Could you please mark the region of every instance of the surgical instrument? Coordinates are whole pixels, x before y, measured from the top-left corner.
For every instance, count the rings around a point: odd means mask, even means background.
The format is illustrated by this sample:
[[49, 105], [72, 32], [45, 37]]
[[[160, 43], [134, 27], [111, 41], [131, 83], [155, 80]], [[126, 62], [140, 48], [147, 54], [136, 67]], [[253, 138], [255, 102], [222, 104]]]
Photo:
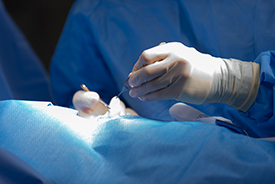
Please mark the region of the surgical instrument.
[[118, 97], [124, 92], [131, 89], [131, 87], [128, 82], [128, 81], [130, 77], [128, 77], [123, 86], [121, 92], [116, 96]]

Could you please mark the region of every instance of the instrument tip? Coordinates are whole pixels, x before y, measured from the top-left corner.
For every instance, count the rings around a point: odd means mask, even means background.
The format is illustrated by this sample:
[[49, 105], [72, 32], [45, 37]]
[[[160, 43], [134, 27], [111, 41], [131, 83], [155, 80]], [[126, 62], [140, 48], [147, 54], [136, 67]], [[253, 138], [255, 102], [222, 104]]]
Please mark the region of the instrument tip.
[[85, 91], [89, 91], [89, 89], [85, 86], [87, 85], [81, 84], [80, 87]]

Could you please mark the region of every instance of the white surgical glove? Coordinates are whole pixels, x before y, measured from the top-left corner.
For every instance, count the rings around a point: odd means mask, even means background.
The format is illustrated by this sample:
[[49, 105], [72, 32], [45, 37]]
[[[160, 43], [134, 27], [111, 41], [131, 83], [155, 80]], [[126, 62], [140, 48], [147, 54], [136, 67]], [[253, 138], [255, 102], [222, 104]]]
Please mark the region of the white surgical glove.
[[76, 110], [78, 110], [78, 115], [82, 117], [92, 118], [95, 117], [106, 114], [108, 112], [108, 108], [102, 103], [100, 102], [100, 98], [98, 94], [98, 93], [91, 91], [84, 91], [80, 90], [75, 93], [73, 97], [73, 104]]
[[169, 113], [174, 120], [179, 121], [183, 121], [181, 122], [187, 121], [191, 121], [202, 122], [212, 124], [216, 124], [216, 120], [222, 121], [231, 124], [233, 124], [231, 120], [224, 118], [220, 116], [209, 116], [198, 110], [184, 103], [180, 103], [182, 102], [174, 104], [169, 110]]
[[213, 57], [207, 54], [200, 53], [196, 49], [187, 47], [181, 43], [175, 42], [163, 44], [144, 51], [139, 58], [133, 69], [132, 73], [129, 80], [129, 85], [133, 88], [129, 93], [133, 98], [137, 97], [144, 101], [150, 101], [170, 99], [175, 99], [184, 102], [196, 104], [221, 102], [226, 103], [238, 109], [245, 111], [253, 104], [257, 95], [260, 81], [260, 69], [258, 64], [249, 62], [244, 62], [232, 59], [224, 59]]
[[89, 119], [94, 119], [98, 117], [105, 116], [129, 115], [138, 115], [135, 111], [129, 108], [126, 108], [123, 102], [117, 97], [116, 96], [112, 98], [109, 104], [109, 108], [108, 109], [102, 100], [101, 100], [99, 95], [95, 92], [91, 91], [84, 91], [80, 90], [75, 93], [73, 97], [73, 104], [76, 110], [78, 110], [78, 115], [84, 118]]

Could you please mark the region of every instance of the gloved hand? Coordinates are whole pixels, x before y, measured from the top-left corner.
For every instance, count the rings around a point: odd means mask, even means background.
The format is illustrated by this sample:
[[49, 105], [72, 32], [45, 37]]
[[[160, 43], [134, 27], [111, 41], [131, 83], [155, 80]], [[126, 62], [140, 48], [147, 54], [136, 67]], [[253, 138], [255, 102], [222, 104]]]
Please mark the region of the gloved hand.
[[100, 97], [96, 92], [90, 91], [86, 91], [80, 90], [75, 93], [73, 97], [73, 104], [76, 110], [78, 110], [78, 115], [87, 119], [93, 119], [102, 116], [107, 116], [124, 115], [129, 114], [133, 115], [137, 115], [137, 113], [131, 109], [130, 108], [126, 108], [124, 104], [119, 98], [115, 97], [112, 98], [109, 105], [110, 109], [107, 108], [100, 99]]
[[184, 102], [196, 104], [221, 102], [226, 103], [238, 109], [245, 111], [250, 107], [255, 100], [258, 91], [260, 78], [260, 71], [258, 63], [244, 62], [238, 60], [217, 58], [209, 55], [201, 53], [194, 49], [177, 42], [172, 42], [151, 48], [143, 52], [134, 66], [129, 80], [129, 84], [132, 88], [129, 93], [132, 98], [139, 97], [140, 100], [146, 101], [150, 101], [170, 99], [175, 99]]
[[180, 121], [184, 122], [187, 121], [191, 121], [202, 122], [212, 124], [216, 124], [216, 120], [222, 121], [227, 123], [229, 124], [233, 124], [231, 120], [224, 118], [220, 116], [209, 116], [198, 110], [184, 103], [179, 102], [179, 103], [174, 104], [169, 110], [169, 113], [174, 120], [176, 121]]
[[173, 117], [175, 121], [189, 121], [201, 122], [211, 124], [215, 124], [219, 126], [225, 127], [229, 129], [238, 133], [243, 134], [248, 136], [247, 132], [243, 129], [233, 124], [231, 120], [225, 118], [220, 116], [209, 116], [198, 110], [192, 107], [187, 105], [184, 103], [175, 103], [169, 110], [169, 114], [170, 112], [171, 117]]

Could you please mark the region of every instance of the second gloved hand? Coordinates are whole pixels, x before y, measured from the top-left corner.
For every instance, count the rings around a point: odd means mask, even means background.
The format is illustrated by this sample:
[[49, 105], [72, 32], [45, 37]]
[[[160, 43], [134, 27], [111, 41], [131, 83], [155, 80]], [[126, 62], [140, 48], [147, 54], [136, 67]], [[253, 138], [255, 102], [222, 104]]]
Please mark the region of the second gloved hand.
[[196, 104], [221, 102], [229, 104], [236, 108], [246, 111], [252, 104], [256, 97], [259, 86], [259, 68], [258, 64], [240, 61], [238, 60], [229, 60], [213, 57], [207, 54], [200, 53], [196, 49], [187, 47], [180, 43], [175, 42], [171, 43], [163, 44], [144, 51], [133, 68], [132, 74], [129, 80], [129, 85], [134, 88], [130, 92], [130, 96], [137, 97], [144, 101], [148, 101], [174, 99], [184, 102]]
[[101, 99], [100, 98], [99, 94], [93, 91], [87, 91], [79, 90], [74, 94], [73, 99], [73, 104], [75, 109], [78, 110], [78, 115], [84, 118], [93, 120], [94, 119], [98, 117], [105, 116], [129, 115], [138, 115], [135, 111], [129, 108], [126, 108], [123, 102], [117, 97], [116, 96], [112, 98], [109, 104], [109, 109], [103, 104]]

